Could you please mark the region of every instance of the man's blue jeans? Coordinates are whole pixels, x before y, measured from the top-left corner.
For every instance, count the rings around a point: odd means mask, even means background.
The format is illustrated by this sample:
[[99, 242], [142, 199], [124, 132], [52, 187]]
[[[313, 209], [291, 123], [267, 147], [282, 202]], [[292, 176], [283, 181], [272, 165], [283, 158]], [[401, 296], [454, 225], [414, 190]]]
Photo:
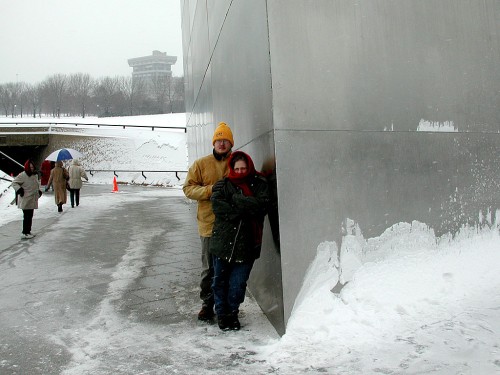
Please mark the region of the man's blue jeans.
[[229, 314], [238, 313], [240, 304], [244, 301], [248, 279], [253, 266], [254, 261], [243, 263], [230, 263], [218, 257], [213, 256], [214, 277], [212, 287], [214, 293], [215, 309], [217, 315], [221, 316]]

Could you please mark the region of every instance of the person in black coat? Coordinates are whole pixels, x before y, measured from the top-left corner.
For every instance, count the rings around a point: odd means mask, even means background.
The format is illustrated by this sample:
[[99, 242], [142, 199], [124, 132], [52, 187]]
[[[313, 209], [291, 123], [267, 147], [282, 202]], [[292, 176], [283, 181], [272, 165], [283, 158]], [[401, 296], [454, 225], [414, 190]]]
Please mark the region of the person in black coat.
[[223, 330], [240, 330], [240, 324], [238, 318], [239, 306], [244, 300], [247, 282], [255, 260], [260, 257], [263, 223], [268, 207], [270, 198], [268, 185], [264, 177], [255, 170], [253, 162], [249, 155], [240, 151], [232, 152], [229, 162], [229, 176], [219, 181], [213, 186], [211, 199], [215, 220], [210, 246], [214, 267], [214, 275], [212, 287], [214, 293], [215, 307], [219, 328]]

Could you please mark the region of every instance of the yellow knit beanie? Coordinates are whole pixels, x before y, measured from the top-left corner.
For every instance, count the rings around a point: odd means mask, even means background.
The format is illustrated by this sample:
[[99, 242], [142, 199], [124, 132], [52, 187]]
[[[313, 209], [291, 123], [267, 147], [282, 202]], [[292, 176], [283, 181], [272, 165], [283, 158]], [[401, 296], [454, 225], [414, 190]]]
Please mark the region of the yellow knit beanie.
[[231, 146], [234, 146], [234, 142], [232, 132], [228, 125], [224, 122], [220, 122], [214, 133], [212, 142], [214, 146], [216, 140], [228, 140], [231, 144]]

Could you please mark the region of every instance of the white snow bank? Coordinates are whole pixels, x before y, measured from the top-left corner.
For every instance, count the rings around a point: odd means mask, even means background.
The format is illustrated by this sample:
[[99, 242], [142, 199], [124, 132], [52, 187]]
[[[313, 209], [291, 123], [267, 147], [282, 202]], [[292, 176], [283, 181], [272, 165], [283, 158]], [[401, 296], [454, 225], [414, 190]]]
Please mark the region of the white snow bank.
[[458, 130], [456, 129], [453, 121], [446, 121], [442, 122], [430, 121], [422, 119], [421, 119], [417, 128], [417, 131], [428, 132], [457, 132]]
[[[186, 124], [186, 113], [181, 113], [170, 114], [103, 118], [91, 117], [84, 118], [72, 117], [50, 118], [51, 117], [33, 118], [28, 117], [16, 118], [0, 117], [0, 123], [16, 121], [19, 125], [10, 125], [21, 127], [47, 127], [41, 122], [98, 124], [105, 125], [101, 127], [80, 125], [78, 127], [69, 125], [53, 126], [53, 138], [59, 134], [73, 137], [64, 147], [74, 148], [86, 155], [79, 160], [86, 170], [94, 170], [89, 176], [89, 182], [97, 184], [112, 184], [114, 176], [113, 171], [136, 171], [134, 172], [116, 172], [118, 183], [124, 183], [178, 187], [183, 184], [186, 172], [169, 172], [170, 171], [188, 171], [187, 142], [186, 133], [182, 130], [160, 129], [159, 126], [183, 128]], [[105, 127], [106, 124], [140, 126], [138, 127]], [[97, 170], [108, 170], [111, 172], [93, 172]], [[64, 166], [70, 166], [69, 160]]]
[[497, 266], [500, 262], [500, 239], [497, 226], [483, 230], [464, 230], [454, 238], [436, 238], [431, 230], [421, 223], [398, 223], [384, 232], [380, 237], [366, 240], [357, 232], [346, 235], [339, 257], [347, 256], [350, 278], [339, 294], [331, 292], [345, 271], [337, 257], [337, 248], [334, 243], [326, 242], [319, 245], [316, 256], [308, 271], [287, 326], [287, 333], [266, 354], [284, 373], [307, 362], [315, 369], [331, 369], [336, 374], [363, 374], [379, 372], [386, 373], [492, 374], [500, 370], [500, 294], [500, 274]]
[[58, 118], [42, 116], [34, 118], [29, 116], [19, 117], [8, 117], [0, 116], [0, 123], [16, 123], [20, 125], [27, 124], [48, 123], [67, 123], [90, 124], [132, 125], [136, 125], [148, 127], [155, 126], [169, 126], [182, 127], [186, 125], [186, 113], [172, 113], [168, 114], [149, 115], [135, 116], [100, 117], [92, 116], [88, 116], [84, 118], [78, 117], [65, 116]]

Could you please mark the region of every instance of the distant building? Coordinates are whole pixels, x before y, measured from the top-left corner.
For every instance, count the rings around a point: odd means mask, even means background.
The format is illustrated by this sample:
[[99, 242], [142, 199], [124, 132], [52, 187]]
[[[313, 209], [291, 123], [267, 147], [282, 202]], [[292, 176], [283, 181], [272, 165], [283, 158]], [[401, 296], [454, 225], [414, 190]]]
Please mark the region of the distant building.
[[172, 76], [171, 66], [175, 64], [177, 60], [177, 56], [168, 56], [166, 52], [161, 52], [155, 49], [150, 56], [139, 57], [130, 59], [128, 61], [129, 66], [133, 68], [132, 77], [133, 80], [142, 79], [149, 87], [154, 81], [158, 81], [163, 78]]

